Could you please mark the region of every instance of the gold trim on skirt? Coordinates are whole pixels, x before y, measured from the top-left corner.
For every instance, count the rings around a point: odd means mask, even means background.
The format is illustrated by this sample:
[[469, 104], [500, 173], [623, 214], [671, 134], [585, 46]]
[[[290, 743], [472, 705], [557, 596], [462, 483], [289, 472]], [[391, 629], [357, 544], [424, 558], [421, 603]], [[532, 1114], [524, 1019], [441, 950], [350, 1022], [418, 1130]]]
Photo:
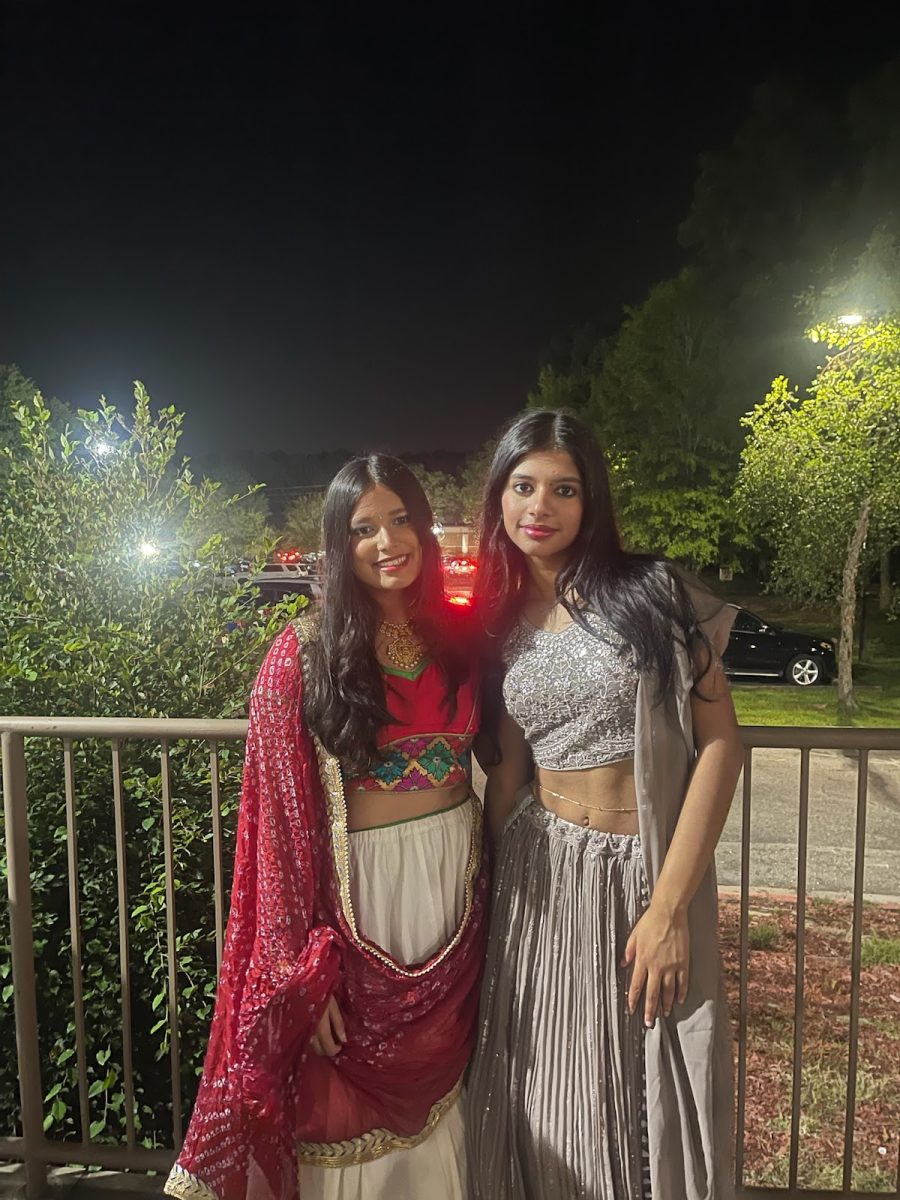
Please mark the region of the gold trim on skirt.
[[419, 1133], [409, 1136], [398, 1135], [384, 1128], [369, 1131], [355, 1138], [333, 1143], [305, 1142], [297, 1143], [298, 1167], [344, 1168], [369, 1162], [395, 1151], [412, 1149], [426, 1140], [459, 1097], [462, 1081], [461, 1079], [448, 1094], [433, 1105], [422, 1129]]

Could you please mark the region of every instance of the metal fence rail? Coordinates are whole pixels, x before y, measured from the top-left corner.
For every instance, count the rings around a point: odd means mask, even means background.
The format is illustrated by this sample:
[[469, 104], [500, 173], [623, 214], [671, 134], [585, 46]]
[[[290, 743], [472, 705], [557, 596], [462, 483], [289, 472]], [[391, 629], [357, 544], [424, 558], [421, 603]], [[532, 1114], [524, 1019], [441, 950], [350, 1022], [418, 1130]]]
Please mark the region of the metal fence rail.
[[[900, 751], [900, 729], [875, 729], [773, 727], [745, 727], [741, 729], [745, 750], [742, 797], [742, 839], [740, 905], [740, 980], [738, 1026], [736, 1181], [738, 1190], [752, 1196], [853, 1197], [852, 1182], [858, 1065], [862, 931], [866, 843], [869, 755], [870, 751]], [[749, 974], [750, 826], [752, 795], [752, 762], [754, 749], [797, 749], [800, 753], [796, 898], [797, 927], [796, 931], [792, 1090], [788, 1190], [743, 1188], [748, 1008], [747, 986]], [[798, 1188], [798, 1170], [804, 1035], [804, 998], [810, 755], [812, 749], [857, 752], [857, 793], [854, 859], [853, 912], [851, 939], [851, 981], [847, 1087], [844, 1126], [842, 1190], [818, 1193]], [[870, 1197], [900, 1196], [900, 1166], [894, 1191], [860, 1193]]]
[[[177, 740], [197, 740], [207, 743], [210, 769], [210, 813], [213, 854], [216, 961], [221, 963], [226, 909], [219, 746], [245, 738], [247, 722], [209, 720], [2, 718], [0, 724], [17, 1056], [20, 1087], [22, 1137], [0, 1138], [0, 1158], [23, 1162], [27, 1196], [39, 1197], [46, 1188], [48, 1165], [74, 1163], [116, 1170], [166, 1171], [181, 1143], [184, 1125], [180, 1092], [181, 1052], [178, 1024], [178, 968], [170, 745]], [[740, 975], [738, 1013], [736, 1181], [740, 1197], [770, 1200], [900, 1196], [900, 1177], [891, 1193], [852, 1192], [854, 1123], [856, 1108], [868, 769], [870, 751], [900, 751], [900, 730], [748, 727], [742, 729], [745, 751], [743, 783], [740, 909]], [[750, 819], [753, 794], [753, 754], [756, 749], [794, 749], [800, 752], [793, 1055], [788, 1186], [784, 1189], [745, 1187], [745, 1113], [747, 1074], [750, 880]], [[858, 754], [854, 881], [850, 972], [851, 992], [842, 1189], [826, 1192], [798, 1188], [804, 1033], [804, 999], [810, 752], [819, 749], [851, 751]], [[165, 951], [167, 966], [166, 1017], [169, 1029], [172, 1114], [172, 1149], [149, 1149], [136, 1143], [126, 832], [122, 743], [132, 739], [159, 744], [166, 914]], [[71, 934], [72, 1000], [79, 1113], [83, 1138], [78, 1142], [49, 1139], [45, 1134], [33, 938], [25, 738], [60, 739], [64, 765], [69, 917]], [[82, 977], [84, 951], [79, 909], [79, 868], [74, 739], [109, 741], [115, 836], [117, 919], [126, 1133], [123, 1146], [94, 1143], [90, 1137], [86, 1023]]]
[[[167, 1171], [183, 1138], [178, 1021], [175, 883], [173, 866], [172, 801], [169, 743], [178, 740], [202, 740], [208, 744], [210, 759], [217, 962], [221, 962], [225, 916], [222, 821], [219, 776], [219, 746], [245, 739], [247, 724], [244, 720], [207, 721], [167, 719], [55, 719], [7, 718], [0, 721], [8, 877], [10, 931], [22, 1136], [0, 1138], [0, 1158], [23, 1161], [28, 1197], [38, 1197], [46, 1187], [48, 1165], [74, 1163], [117, 1170]], [[173, 1149], [150, 1149], [136, 1144], [135, 1100], [125, 807], [121, 742], [132, 739], [159, 742], [166, 886], [167, 1013], [170, 1047]], [[25, 737], [61, 738], [64, 763], [69, 905], [73, 987], [73, 1011], [80, 1122], [84, 1137], [81, 1142], [47, 1139], [43, 1129], [44, 1112], [33, 945]], [[115, 835], [116, 877], [126, 1141], [123, 1147], [94, 1143], [90, 1136], [85, 1017], [82, 978], [83, 951], [79, 904], [74, 739], [109, 740]]]

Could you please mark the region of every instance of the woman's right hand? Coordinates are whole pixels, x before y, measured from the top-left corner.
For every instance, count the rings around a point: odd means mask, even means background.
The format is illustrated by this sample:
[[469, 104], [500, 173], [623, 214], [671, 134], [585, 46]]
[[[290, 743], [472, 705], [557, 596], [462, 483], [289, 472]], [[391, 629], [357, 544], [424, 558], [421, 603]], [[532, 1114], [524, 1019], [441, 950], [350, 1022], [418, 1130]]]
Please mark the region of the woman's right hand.
[[315, 1053], [323, 1056], [334, 1057], [340, 1052], [347, 1039], [343, 1020], [336, 998], [332, 995], [318, 1023], [310, 1044]]

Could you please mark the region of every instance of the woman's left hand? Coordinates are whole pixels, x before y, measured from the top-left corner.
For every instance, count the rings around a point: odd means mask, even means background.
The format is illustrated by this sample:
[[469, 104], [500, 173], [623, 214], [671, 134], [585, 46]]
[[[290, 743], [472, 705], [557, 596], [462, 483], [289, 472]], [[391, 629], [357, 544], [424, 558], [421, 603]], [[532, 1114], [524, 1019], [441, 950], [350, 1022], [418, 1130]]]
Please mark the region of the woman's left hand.
[[638, 1008], [642, 991], [646, 988], [644, 1003], [644, 1024], [652, 1028], [660, 1005], [664, 1016], [670, 1016], [674, 1002], [683, 1003], [687, 996], [688, 987], [690, 942], [686, 912], [682, 910], [668, 911], [651, 903], [632, 931], [627, 942], [622, 966], [634, 964], [627, 998], [628, 1010], [633, 1014]]

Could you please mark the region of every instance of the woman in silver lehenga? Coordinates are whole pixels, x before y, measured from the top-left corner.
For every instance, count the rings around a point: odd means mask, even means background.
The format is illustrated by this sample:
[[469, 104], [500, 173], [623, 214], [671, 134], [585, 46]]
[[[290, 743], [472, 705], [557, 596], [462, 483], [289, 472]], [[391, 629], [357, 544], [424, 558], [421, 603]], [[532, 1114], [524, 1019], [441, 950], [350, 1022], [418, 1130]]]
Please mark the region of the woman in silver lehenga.
[[481, 612], [502, 653], [504, 703], [496, 730], [500, 762], [487, 773], [486, 814], [495, 845], [495, 891], [479, 1033], [467, 1089], [470, 1193], [482, 1200], [722, 1200], [734, 1194], [731, 1165], [731, 1036], [721, 985], [713, 856], [740, 770], [741, 744], [720, 658], [734, 613], [663, 560], [627, 554], [620, 547], [604, 458], [587, 429], [563, 413], [531, 412], [515, 420], [497, 447], [486, 489], [479, 586]]

